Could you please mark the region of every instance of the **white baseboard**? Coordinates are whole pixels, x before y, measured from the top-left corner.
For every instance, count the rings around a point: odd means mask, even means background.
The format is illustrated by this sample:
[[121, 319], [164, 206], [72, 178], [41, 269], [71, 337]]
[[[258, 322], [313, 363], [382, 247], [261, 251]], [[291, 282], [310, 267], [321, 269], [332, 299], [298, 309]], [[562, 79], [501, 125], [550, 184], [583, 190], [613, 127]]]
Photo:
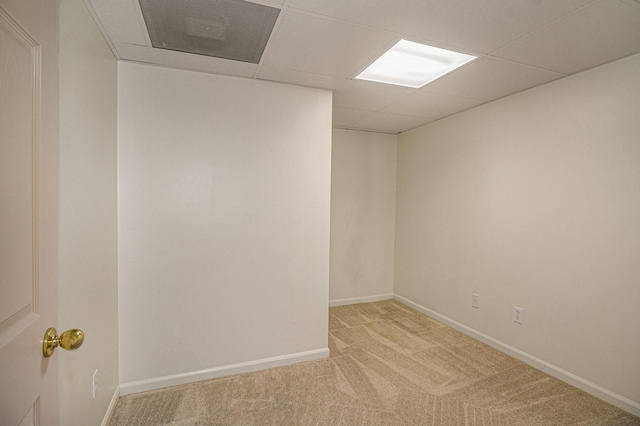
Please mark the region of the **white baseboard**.
[[101, 424], [101, 426], [108, 426], [118, 401], [120, 394], [120, 389], [121, 388], [117, 387], [111, 400], [103, 420]]
[[197, 371], [178, 374], [121, 384], [119, 393], [123, 396], [135, 393], [148, 391], [168, 387], [233, 375], [261, 370], [329, 357], [329, 348], [325, 348], [315, 350], [273, 357]]
[[607, 402], [632, 414], [640, 417], [640, 403], [636, 402], [571, 373], [556, 366], [497, 340], [476, 330], [466, 326], [440, 314], [396, 294], [394, 299], [439, 321], [451, 327], [491, 346], [498, 350], [522, 361], [556, 378], [588, 393]]
[[388, 294], [383, 294], [371, 296], [359, 297], [343, 299], [331, 300], [329, 302], [329, 306], [331, 307], [363, 303], [368, 303], [386, 300], [393, 299], [395, 294], [390, 293]]

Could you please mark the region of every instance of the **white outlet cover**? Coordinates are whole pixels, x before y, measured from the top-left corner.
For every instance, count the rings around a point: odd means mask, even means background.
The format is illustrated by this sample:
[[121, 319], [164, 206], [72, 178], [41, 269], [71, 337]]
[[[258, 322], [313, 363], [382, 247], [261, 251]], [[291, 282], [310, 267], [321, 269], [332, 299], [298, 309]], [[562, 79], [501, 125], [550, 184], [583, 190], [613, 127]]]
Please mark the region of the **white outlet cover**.
[[518, 307], [514, 307], [514, 322], [521, 324], [523, 323], [523, 309]]

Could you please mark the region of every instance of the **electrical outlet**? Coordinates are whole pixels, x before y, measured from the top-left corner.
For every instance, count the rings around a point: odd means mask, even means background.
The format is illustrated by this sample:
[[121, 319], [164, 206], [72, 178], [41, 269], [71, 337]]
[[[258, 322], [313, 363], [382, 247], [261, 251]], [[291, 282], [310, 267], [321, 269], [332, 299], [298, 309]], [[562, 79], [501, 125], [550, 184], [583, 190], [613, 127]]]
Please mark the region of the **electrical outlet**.
[[472, 295], [472, 307], [478, 309], [479, 309], [479, 295], [474, 293]]
[[515, 323], [522, 324], [523, 322], [523, 309], [518, 307], [514, 307], [514, 315], [513, 319]]
[[98, 391], [98, 369], [96, 369], [92, 377], [92, 393], [93, 399], [96, 399], [96, 395]]

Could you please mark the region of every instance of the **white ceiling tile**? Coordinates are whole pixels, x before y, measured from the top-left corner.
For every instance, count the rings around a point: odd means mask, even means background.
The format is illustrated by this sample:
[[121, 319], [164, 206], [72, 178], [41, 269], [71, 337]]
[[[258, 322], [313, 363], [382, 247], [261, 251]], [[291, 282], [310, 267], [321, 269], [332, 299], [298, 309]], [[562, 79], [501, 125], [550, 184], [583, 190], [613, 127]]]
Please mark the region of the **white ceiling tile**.
[[488, 57], [483, 57], [459, 69], [424, 87], [424, 90], [472, 98], [486, 101], [499, 98], [561, 78], [564, 75], [519, 64]]
[[623, 1], [625, 3], [632, 5], [636, 7], [640, 7], [640, 0], [620, 0]]
[[90, 5], [112, 43], [121, 43], [136, 44], [146, 46], [148, 42], [146, 35], [146, 28], [138, 13], [137, 4], [134, 4], [134, 0], [112, 0], [108, 1], [100, 0], [89, 0]]
[[264, 80], [281, 82], [303, 86], [328, 89], [332, 90], [337, 88], [343, 79], [327, 76], [284, 69], [279, 69], [265, 65], [259, 66], [259, 69], [256, 78]]
[[408, 115], [419, 116], [436, 119], [444, 117], [473, 107], [484, 103], [484, 101], [476, 99], [421, 90], [404, 98], [382, 109], [381, 112]]
[[340, 127], [346, 127], [350, 126], [366, 117], [371, 114], [371, 112], [345, 108], [333, 107], [333, 126]]
[[377, 112], [379, 113], [373, 113], [361, 120], [355, 123], [350, 127], [354, 129], [367, 129], [385, 132], [395, 133], [399, 133], [418, 127], [433, 121], [435, 120], [429, 118], [399, 115]]
[[291, 0], [289, 7], [355, 22], [370, 26], [426, 39], [452, 46], [457, 46], [483, 53], [489, 53], [564, 15], [568, 14], [589, 3], [594, 0], [518, 0], [404, 0], [388, 1], [352, 0]]
[[271, 39], [268, 54], [262, 63], [277, 68], [288, 69], [318, 74], [348, 78], [362, 68], [382, 49], [394, 39], [395, 35], [387, 33], [347, 24], [315, 16], [293, 12], [287, 12]]
[[560, 72], [566, 74], [570, 74], [597, 66], [619, 58], [640, 52], [640, 9], [637, 5], [615, 0], [609, 0], [596, 3], [576, 13], [530, 35], [495, 53], [496, 56]]
[[259, 65], [248, 63], [228, 60], [168, 50], [119, 43], [114, 46], [122, 59], [137, 62], [156, 64], [176, 68], [243, 77], [252, 77]]
[[253, 3], [261, 4], [266, 5], [271, 5], [282, 6], [285, 2], [285, 0], [244, 0]]
[[415, 89], [379, 83], [357, 80], [343, 80], [336, 89], [333, 99], [334, 106], [345, 108], [357, 109], [365, 111], [377, 111], [400, 99], [401, 99], [416, 91]]

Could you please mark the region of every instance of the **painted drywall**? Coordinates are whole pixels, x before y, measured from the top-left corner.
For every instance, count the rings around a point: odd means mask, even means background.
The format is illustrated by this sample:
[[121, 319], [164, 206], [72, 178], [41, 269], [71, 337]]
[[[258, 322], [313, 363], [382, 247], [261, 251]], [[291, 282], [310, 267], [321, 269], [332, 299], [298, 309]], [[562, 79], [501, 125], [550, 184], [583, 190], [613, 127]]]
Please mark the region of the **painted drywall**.
[[[640, 54], [488, 104], [398, 136], [398, 178], [396, 224], [395, 291], [398, 295], [611, 392], [640, 407], [640, 263]], [[522, 326], [513, 322], [514, 305], [524, 309]], [[471, 293], [479, 294], [479, 309], [471, 308]]]
[[120, 62], [118, 79], [119, 267], [120, 372], [122, 389], [141, 389], [136, 383], [174, 384], [175, 375], [186, 377], [201, 371], [215, 372], [241, 364], [259, 364], [280, 356], [295, 359], [296, 354], [319, 353], [327, 355], [331, 133], [331, 92], [327, 91]]
[[330, 291], [330, 300], [332, 305], [346, 303], [362, 302], [393, 297], [393, 282], [397, 146], [397, 135], [334, 129], [332, 135], [331, 218]]
[[[60, 144], [59, 289], [59, 331], [71, 328], [80, 328], [86, 333], [85, 342], [77, 351], [55, 353], [59, 359], [60, 425], [98, 425], [103, 421], [119, 385], [118, 364], [117, 251], [117, 111], [117, 63], [82, 0], [62, 0], [60, 7]], [[98, 369], [98, 390], [95, 400], [92, 395], [92, 375]]]

